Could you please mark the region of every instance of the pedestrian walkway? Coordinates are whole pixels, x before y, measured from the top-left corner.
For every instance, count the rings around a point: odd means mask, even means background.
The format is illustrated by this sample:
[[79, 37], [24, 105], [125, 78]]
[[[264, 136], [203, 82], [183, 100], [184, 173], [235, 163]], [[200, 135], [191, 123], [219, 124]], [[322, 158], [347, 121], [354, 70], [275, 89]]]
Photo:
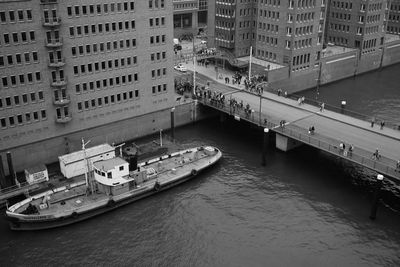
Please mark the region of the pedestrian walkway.
[[[269, 88], [269, 91], [264, 90], [262, 96], [263, 97], [283, 104], [288, 105], [311, 112], [316, 113], [320, 116], [324, 116], [331, 119], [354, 126], [373, 132], [377, 134], [386, 136], [400, 141], [400, 131], [386, 127], [381, 128], [377, 125], [375, 127], [371, 127], [371, 122], [355, 118], [332, 111], [326, 109], [322, 112], [320, 111], [320, 107], [306, 103], [299, 105], [297, 100], [290, 97], [285, 97], [284, 90], [280, 96], [276, 93], [279, 89]], [[210, 65], [206, 68], [205, 66], [199, 66], [197, 63], [194, 68], [193, 61], [184, 64], [191, 72], [195, 68], [197, 73], [207, 76], [208, 79], [241, 91], [251, 93], [245, 90], [244, 81], [245, 77], [243, 77], [240, 85], [230, 83], [225, 85], [225, 77], [229, 77], [231, 79], [234, 74], [234, 72], [227, 69], [218, 68], [218, 79], [217, 77], [217, 73], [214, 65]], [[399, 159], [400, 155], [398, 155]]]

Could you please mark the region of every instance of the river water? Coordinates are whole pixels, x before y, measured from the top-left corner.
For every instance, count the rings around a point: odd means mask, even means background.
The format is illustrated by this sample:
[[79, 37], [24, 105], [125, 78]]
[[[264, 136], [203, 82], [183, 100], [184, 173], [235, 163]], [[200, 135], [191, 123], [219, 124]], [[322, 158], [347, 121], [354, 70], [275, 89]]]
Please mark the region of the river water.
[[[0, 219], [0, 266], [54, 266], [58, 265], [89, 266], [320, 266], [400, 266], [400, 214], [391, 203], [379, 207], [376, 221], [369, 220], [372, 195], [373, 174], [356, 166], [347, 165], [334, 157], [310, 148], [304, 147], [285, 153], [269, 148], [266, 167], [261, 167], [261, 134], [258, 130], [231, 120], [222, 124], [216, 119], [176, 129], [176, 137], [182, 144], [189, 145], [209, 144], [219, 147], [224, 153], [220, 163], [185, 184], [95, 218], [63, 228], [36, 232], [11, 232], [4, 220]], [[399, 65], [373, 73], [320, 88], [320, 96], [328, 103], [334, 104], [344, 99], [352, 109], [361, 113], [378, 114], [393, 121], [399, 121], [400, 115]], [[387, 202], [398, 203], [396, 185], [386, 192]], [[304, 95], [312, 97], [315, 91], [311, 90]]]

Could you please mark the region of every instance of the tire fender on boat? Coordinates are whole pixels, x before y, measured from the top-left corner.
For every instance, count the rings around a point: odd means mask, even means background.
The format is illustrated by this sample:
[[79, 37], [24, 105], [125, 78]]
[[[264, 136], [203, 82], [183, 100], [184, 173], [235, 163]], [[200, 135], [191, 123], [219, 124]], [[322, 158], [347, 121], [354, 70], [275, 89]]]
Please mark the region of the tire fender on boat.
[[159, 191], [161, 190], [161, 185], [157, 180], [154, 185], [154, 190], [158, 192]]
[[191, 171], [191, 175], [193, 176], [197, 175], [197, 170], [193, 169]]
[[71, 215], [72, 218], [77, 218], [78, 216], [77, 212], [73, 212]]

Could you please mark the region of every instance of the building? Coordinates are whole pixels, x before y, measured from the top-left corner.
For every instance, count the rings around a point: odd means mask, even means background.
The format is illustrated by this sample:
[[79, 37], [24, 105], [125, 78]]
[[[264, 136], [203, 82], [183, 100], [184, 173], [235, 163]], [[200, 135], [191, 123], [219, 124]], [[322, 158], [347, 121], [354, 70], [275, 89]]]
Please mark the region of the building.
[[326, 33], [327, 43], [358, 49], [361, 51], [361, 55], [367, 53], [374, 52], [381, 48], [384, 42], [385, 29], [384, 24], [387, 1], [385, 0], [359, 0], [355, 1], [345, 0], [339, 1], [330, 1], [329, 9], [329, 13], [327, 17]]
[[191, 36], [196, 35], [205, 30], [207, 24], [207, 20], [208, 0], [172, 0], [173, 4], [174, 36], [176, 38], [185, 38], [185, 35]]
[[400, 0], [388, 0], [388, 6], [389, 12], [387, 17], [387, 21], [386, 32], [391, 34], [395, 34], [399, 35], [400, 33]]
[[236, 58], [250, 55], [250, 47], [253, 47], [253, 56], [262, 60], [269, 61], [288, 66], [292, 72], [297, 71], [304, 70], [314, 66], [319, 59], [322, 50], [323, 32], [325, 20], [325, 2], [321, 0], [317, 1], [309, 0], [292, 0], [288, 1], [274, 0], [244, 1], [228, 0], [217, 0], [215, 7], [215, 46], [225, 51], [229, 51], [232, 57]]
[[[173, 81], [173, 23], [172, 18], [173, 6], [171, 1], [159, 0], [140, 1], [136, 0], [109, 2], [110, 1], [78, 0], [65, 1], [55, 0], [12, 0], [0, 2], [0, 154], [8, 150], [56, 137], [65, 136], [67, 151], [69, 134], [82, 132], [83, 137], [86, 130], [165, 109], [173, 106], [175, 99]], [[38, 158], [49, 152], [34, 150]]]
[[323, 32], [325, 20], [325, 1], [321, 0], [317, 1], [313, 0], [296, 0], [283, 1], [275, 0], [271, 1], [263, 0], [258, 2], [256, 26], [255, 57], [287, 66], [289, 66], [290, 72], [296, 72], [306, 70], [314, 67], [320, 61], [323, 42]]

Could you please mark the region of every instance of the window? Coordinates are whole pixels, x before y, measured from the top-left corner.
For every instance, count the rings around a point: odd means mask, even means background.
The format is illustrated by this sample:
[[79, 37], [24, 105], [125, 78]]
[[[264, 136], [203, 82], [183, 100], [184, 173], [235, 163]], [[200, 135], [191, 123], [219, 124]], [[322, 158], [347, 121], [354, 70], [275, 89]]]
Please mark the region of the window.
[[46, 110], [41, 110], [41, 115], [42, 119], [46, 119], [47, 117]]
[[15, 12], [12, 10], [9, 11], [9, 16], [10, 22], [15, 22]]
[[14, 96], [14, 101], [15, 105], [19, 105], [20, 103], [20, 99], [18, 95], [16, 96]]
[[9, 44], [10, 42], [9, 38], [9, 34], [8, 33], [4, 33], [3, 36], [4, 42], [5, 44]]
[[68, 16], [72, 16], [72, 7], [70, 6], [67, 7], [67, 12]]
[[23, 10], [19, 10], [17, 11], [18, 15], [18, 19], [19, 21], [23, 21], [24, 19], [24, 15]]
[[35, 32], [33, 31], [31, 31], [29, 32], [30, 38], [31, 41], [35, 41]]
[[38, 113], [36, 110], [34, 113], [33, 111], [33, 116], [34, 120], [38, 120], [39, 118]]
[[38, 52], [32, 52], [33, 61], [36, 62], [38, 62]]
[[33, 91], [31, 94], [30, 92], [30, 97], [32, 102], [35, 102], [36, 100], [36, 95]]
[[15, 123], [14, 118], [12, 115], [10, 118], [9, 116], [9, 122], [10, 126], [14, 126]]
[[26, 122], [30, 122], [31, 118], [31, 114], [30, 113], [26, 113], [25, 116], [25, 118]]
[[6, 22], [6, 15], [4, 11], [0, 11], [0, 22], [4, 22], [2, 23]]
[[36, 81], [41, 81], [41, 73], [40, 72], [37, 72], [35, 73]]
[[79, 6], [75, 6], [74, 8], [75, 12], [75, 16], [79, 16], [80, 15], [80, 11]]
[[27, 16], [27, 20], [31, 21], [32, 19], [32, 12], [29, 8], [27, 11], [26, 9]]
[[21, 36], [22, 42], [27, 42], [27, 33], [25, 32], [21, 32]]
[[2, 128], [6, 127], [6, 119], [5, 118], [1, 118], [0, 120], [1, 124], [1, 127], [4, 127]]
[[39, 101], [40, 100], [44, 100], [44, 96], [43, 91], [39, 91], [38, 94]]

